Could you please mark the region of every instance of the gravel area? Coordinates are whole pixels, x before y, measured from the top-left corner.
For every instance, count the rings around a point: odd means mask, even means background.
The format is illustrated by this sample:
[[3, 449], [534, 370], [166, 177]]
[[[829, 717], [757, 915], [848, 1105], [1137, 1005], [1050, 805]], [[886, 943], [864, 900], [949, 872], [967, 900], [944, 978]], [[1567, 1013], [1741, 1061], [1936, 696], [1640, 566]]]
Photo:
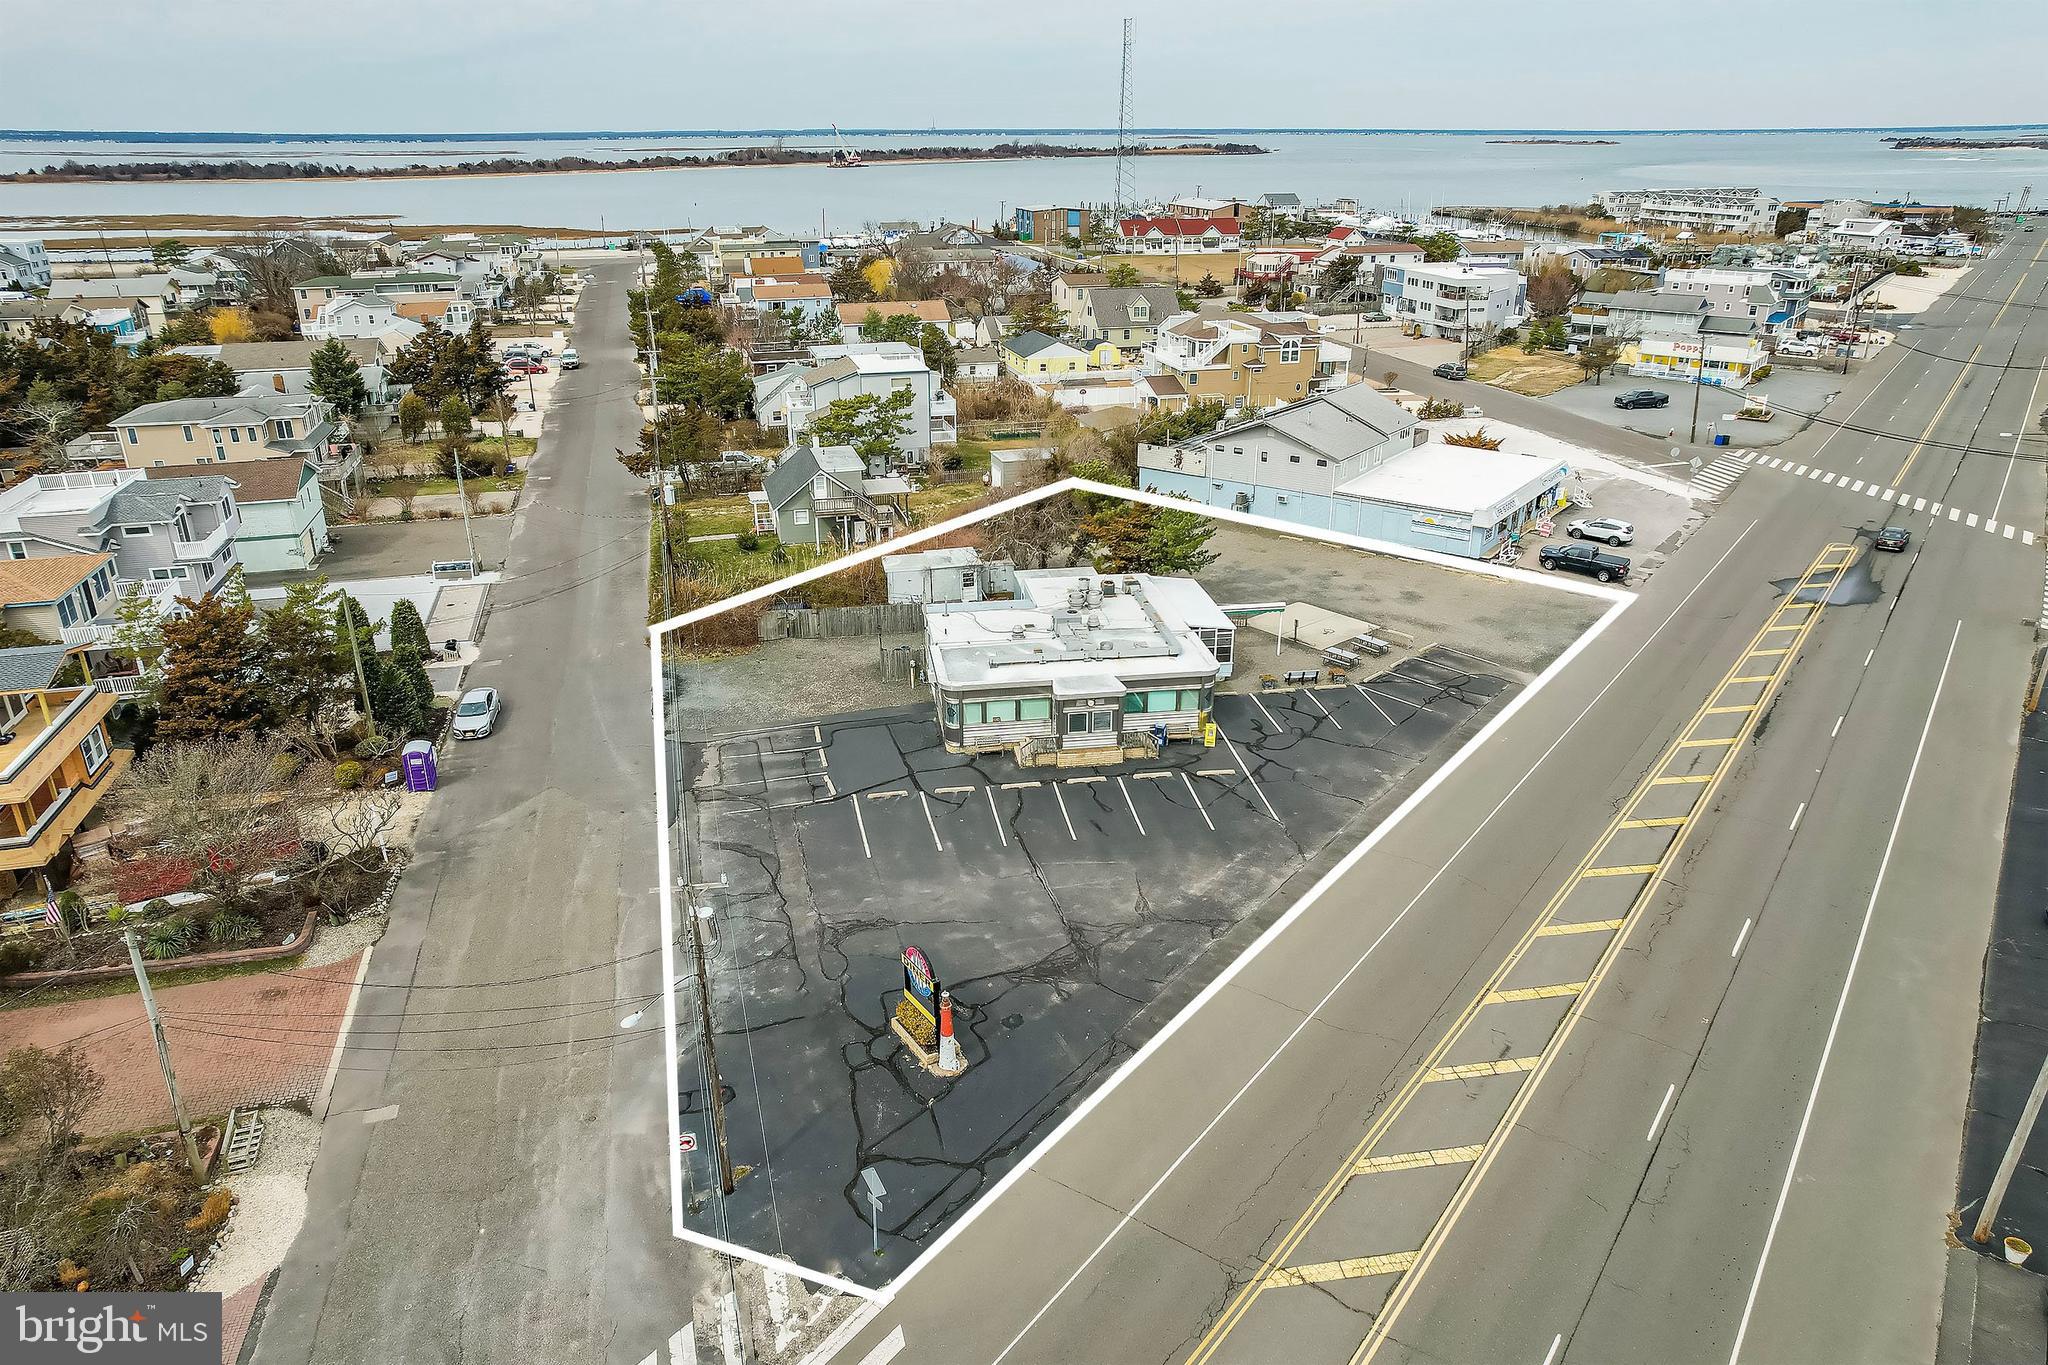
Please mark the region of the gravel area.
[[367, 949], [381, 938], [388, 924], [388, 914], [379, 913], [361, 916], [341, 925], [322, 925], [317, 929], [313, 945], [304, 955], [299, 965], [301, 970], [349, 960]]
[[261, 1279], [282, 1263], [306, 1216], [306, 1183], [318, 1149], [322, 1126], [296, 1109], [278, 1108], [256, 1111], [266, 1127], [261, 1153], [253, 1168], [218, 1182], [236, 1193], [237, 1203], [215, 1252], [189, 1287], [194, 1291], [231, 1294]]
[[[717, 657], [692, 657], [678, 666], [679, 696], [671, 708], [671, 723], [686, 735], [726, 734], [805, 721], [824, 715], [900, 706], [927, 694], [921, 687], [915, 691], [902, 679], [882, 678], [875, 636], [836, 639], [788, 639], [761, 643], [748, 651]], [[879, 647], [923, 649], [920, 634], [882, 636]]]
[[[1210, 544], [1221, 556], [1198, 577], [1218, 602], [1300, 601], [1406, 632], [1425, 645], [1432, 642], [1465, 649], [1533, 677], [1605, 611], [1602, 603], [1575, 595], [1307, 539], [1221, 524]], [[1255, 658], [1255, 647], [1246, 642], [1245, 658]], [[1256, 620], [1246, 630], [1258, 632]]]

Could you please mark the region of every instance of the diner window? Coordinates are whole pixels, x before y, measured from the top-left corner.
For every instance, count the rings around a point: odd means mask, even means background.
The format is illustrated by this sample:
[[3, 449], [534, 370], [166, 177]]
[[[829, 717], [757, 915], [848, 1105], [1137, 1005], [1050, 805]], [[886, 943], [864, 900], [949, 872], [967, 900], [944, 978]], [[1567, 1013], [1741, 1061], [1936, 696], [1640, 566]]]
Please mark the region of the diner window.
[[1084, 734], [1088, 732], [1090, 724], [1089, 712], [1082, 710], [1067, 712], [1066, 721], [1066, 729], [1069, 734]]
[[1015, 722], [1018, 718], [1017, 699], [997, 699], [987, 701], [983, 705], [986, 722], [992, 724], [1005, 724]]
[[961, 713], [961, 706], [957, 701], [949, 700], [944, 703], [944, 724], [949, 728], [956, 728], [960, 725]]
[[1042, 721], [1050, 719], [1050, 698], [1021, 698], [1017, 700], [1018, 718], [1024, 721]]
[[1117, 714], [1112, 710], [1104, 709], [1091, 712], [1093, 731], [1097, 733], [1114, 733], [1117, 729]]

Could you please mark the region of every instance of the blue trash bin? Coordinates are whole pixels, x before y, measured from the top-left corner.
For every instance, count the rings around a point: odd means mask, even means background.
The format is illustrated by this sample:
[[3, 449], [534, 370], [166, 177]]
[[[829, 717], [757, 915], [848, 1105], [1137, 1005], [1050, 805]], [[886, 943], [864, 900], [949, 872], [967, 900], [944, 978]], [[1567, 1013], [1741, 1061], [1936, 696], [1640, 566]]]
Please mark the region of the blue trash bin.
[[1729, 436], [1725, 433], [1716, 433], [1713, 439], [1713, 444], [1717, 446], [1725, 446], [1729, 444]]

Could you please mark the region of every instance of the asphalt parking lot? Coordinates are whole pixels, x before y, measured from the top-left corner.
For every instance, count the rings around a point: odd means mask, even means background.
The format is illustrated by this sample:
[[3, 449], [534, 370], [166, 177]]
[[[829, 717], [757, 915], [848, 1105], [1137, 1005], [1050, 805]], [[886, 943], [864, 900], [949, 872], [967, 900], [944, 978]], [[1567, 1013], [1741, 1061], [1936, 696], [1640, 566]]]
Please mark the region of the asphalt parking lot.
[[[698, 1201], [694, 1224], [747, 1245], [868, 1284], [884, 1283], [1039, 1139], [1094, 1083], [1128, 1056], [1517, 688], [1519, 670], [1440, 646], [1346, 685], [1218, 697], [1216, 746], [1176, 742], [1160, 758], [1097, 769], [1022, 769], [1010, 760], [945, 752], [926, 705], [845, 715], [683, 745], [685, 881], [722, 888], [699, 894], [709, 930], [714, 1011], [733, 1162], [752, 1168], [723, 1206]], [[930, 1076], [907, 1061], [889, 1027], [902, 986], [901, 951], [919, 945], [953, 995], [967, 1073], [949, 1081]], [[684, 1158], [695, 1192], [710, 1188], [708, 1125], [690, 1030], [682, 1052], [683, 1128], [699, 1135], [698, 1152]], [[873, 1167], [887, 1187], [874, 1255], [860, 1171]]]
[[[1840, 374], [1818, 369], [1779, 367], [1745, 391], [1702, 385], [1699, 389], [1699, 443], [1710, 444], [1716, 431], [1729, 435], [1730, 446], [1751, 448], [1775, 445], [1804, 429], [1808, 421], [1792, 413], [1818, 413], [1845, 381]], [[1612, 425], [1684, 446], [1691, 433], [1694, 386], [1680, 381], [1616, 373], [1596, 385], [1578, 384], [1539, 401]], [[1652, 409], [1618, 409], [1612, 403], [1616, 395], [1638, 389], [1652, 389], [1670, 395], [1668, 406]], [[1775, 407], [1784, 409], [1770, 422], [1736, 421], [1734, 415], [1750, 398], [1767, 395]]]

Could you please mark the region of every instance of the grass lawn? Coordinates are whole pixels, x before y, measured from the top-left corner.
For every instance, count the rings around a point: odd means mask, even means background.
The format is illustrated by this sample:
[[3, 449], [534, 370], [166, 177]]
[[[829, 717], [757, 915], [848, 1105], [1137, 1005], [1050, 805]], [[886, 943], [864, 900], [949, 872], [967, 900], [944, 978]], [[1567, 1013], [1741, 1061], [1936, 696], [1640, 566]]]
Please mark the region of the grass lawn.
[[723, 535], [737, 534], [751, 529], [753, 522], [751, 506], [745, 494], [731, 496], [688, 500], [680, 505], [687, 518], [688, 534], [692, 536]]
[[1469, 363], [1469, 377], [1525, 396], [1543, 397], [1582, 382], [1584, 373], [1570, 355], [1552, 351], [1525, 352], [1520, 345], [1510, 344], [1476, 355]]
[[952, 514], [968, 504], [987, 496], [988, 489], [977, 480], [959, 483], [942, 485], [914, 491], [909, 496], [909, 506], [920, 525], [928, 525]]
[[[379, 480], [373, 479], [369, 485], [369, 495], [373, 497], [400, 497], [408, 495], [454, 494], [460, 491], [454, 478], [437, 477], [418, 479], [403, 478]], [[525, 481], [524, 469], [507, 476], [503, 475], [465, 479], [467, 492], [497, 492], [522, 488]]]
[[997, 443], [983, 442], [971, 440], [962, 440], [955, 445], [955, 452], [961, 458], [961, 470], [985, 473], [990, 469], [992, 446]]

